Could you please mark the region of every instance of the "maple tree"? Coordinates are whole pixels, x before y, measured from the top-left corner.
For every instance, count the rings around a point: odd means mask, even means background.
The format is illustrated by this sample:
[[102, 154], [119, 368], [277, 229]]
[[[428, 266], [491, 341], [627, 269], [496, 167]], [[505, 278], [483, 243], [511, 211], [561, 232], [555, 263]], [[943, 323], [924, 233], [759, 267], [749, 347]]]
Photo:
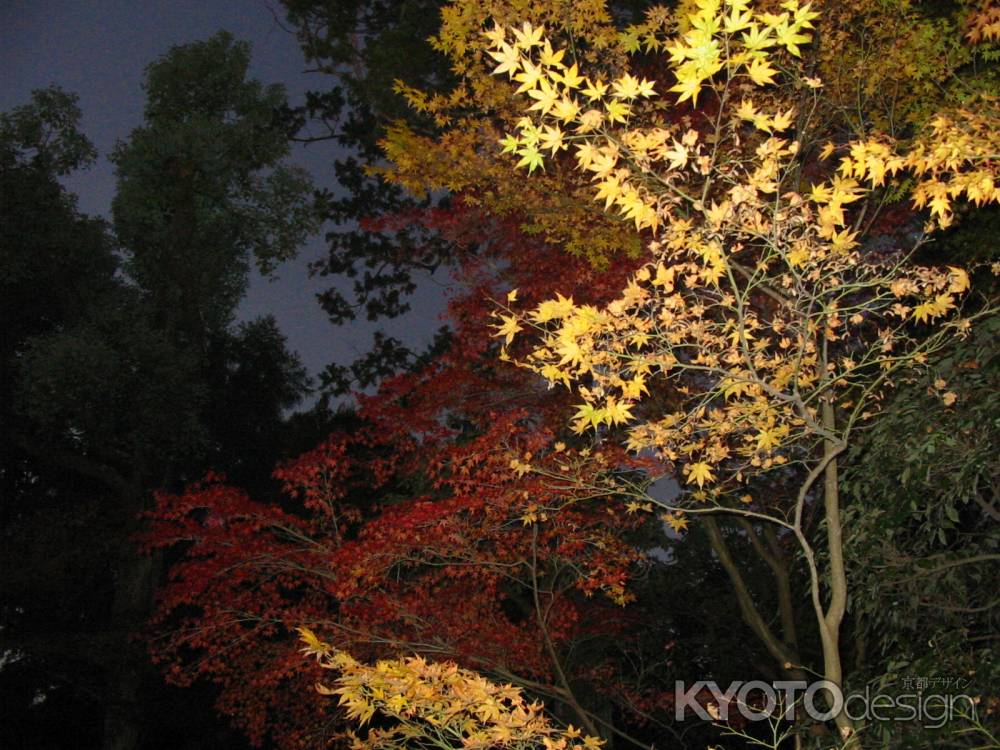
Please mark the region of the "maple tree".
[[[670, 57], [678, 103], [709, 95], [713, 108], [686, 130], [643, 114], [642, 102], [658, 95], [653, 82], [626, 72], [608, 84], [569, 68], [542, 28], [527, 22], [510, 30], [498, 24], [487, 33], [490, 55], [499, 62], [492, 73], [511, 77], [530, 101], [515, 133], [502, 143], [530, 173], [573, 142], [578, 169], [592, 173], [598, 201], [652, 234], [649, 262], [634, 275], [620, 297], [601, 309], [558, 296], [525, 313], [500, 314], [499, 334], [509, 343], [524, 329], [533, 329], [538, 343], [522, 363], [554, 384], [570, 386], [583, 400], [574, 419], [575, 431], [627, 425], [629, 450], [652, 453], [697, 490], [688, 494], [695, 503], [664, 501], [638, 485], [630, 488], [639, 502], [666, 507], [675, 526], [678, 513], [724, 513], [774, 525], [796, 538], [808, 568], [811, 598], [823, 651], [823, 677], [836, 685], [844, 684], [839, 637], [848, 599], [837, 461], [860, 424], [872, 418], [886, 389], [953, 336], [963, 336], [973, 322], [969, 316], [942, 324], [930, 335], [918, 327], [948, 316], [971, 285], [966, 270], [913, 265], [911, 256], [924, 240], [888, 253], [866, 253], [846, 208], [905, 169], [916, 175], [912, 204], [931, 209], [926, 232], [952, 224], [952, 201], [961, 196], [977, 204], [1000, 201], [995, 183], [997, 105], [987, 98], [976, 109], [937, 115], [927, 135], [901, 154], [887, 138], [828, 145], [823, 154], [844, 153], [831, 176], [802, 189], [799, 140], [779, 136], [798, 120], [797, 131], [808, 129], [811, 114], [773, 94], [764, 108], [754, 99], [757, 89], [778, 83], [783, 74], [816, 93], [823, 80], [796, 72], [794, 64], [818, 14], [792, 0], [778, 14], [753, 12], [748, 2], [702, 0], [687, 18], [689, 30], [663, 47]], [[792, 507], [777, 507], [745, 490], [766, 474], [799, 474]], [[684, 399], [673, 411], [633, 415], [654, 378], [671, 382]], [[825, 513], [825, 539], [808, 539], [801, 520], [815, 488]], [[842, 712], [836, 718], [843, 740], [854, 745], [854, 723]], [[789, 657], [768, 638], [778, 661]], [[821, 544], [827, 564], [821, 569], [816, 547]]]
[[[451, 659], [541, 692], [579, 712], [575, 721], [586, 726], [592, 719], [578, 702], [564, 660], [570, 644], [620, 636], [620, 620], [605, 614], [631, 597], [626, 584], [639, 558], [621, 534], [638, 523], [623, 511], [545, 488], [536, 477], [512, 470], [512, 463], [554, 443], [550, 428], [566, 407], [524, 372], [490, 366], [496, 355], [486, 295], [496, 279], [496, 258], [468, 255], [463, 275], [471, 287], [453, 301], [454, 346], [422, 371], [388, 380], [375, 397], [360, 397], [359, 414], [322, 445], [274, 472], [284, 488], [283, 507], [255, 502], [243, 492], [212, 477], [180, 494], [160, 494], [149, 547], [191, 545], [184, 559], [171, 566], [171, 582], [162, 592], [158, 619], [167, 637], [154, 643], [157, 659], [172, 662], [168, 676], [182, 684], [204, 675], [223, 686], [219, 706], [256, 740], [269, 736], [290, 747], [303, 740], [320, 741], [314, 718], [321, 704], [302, 700], [314, 677], [281, 637], [303, 624], [336, 635], [339, 647], [361, 656], [378, 657], [405, 650]], [[524, 295], [545, 296], [557, 269], [579, 276], [582, 293], [609, 294], [617, 282], [580, 263], [571, 270], [557, 252], [542, 253], [513, 232], [505, 245], [496, 227], [490, 227], [496, 257], [515, 262], [502, 277], [523, 282]], [[434, 210], [428, 218], [457, 238], [482, 230], [471, 215]], [[205, 657], [186, 664], [183, 653], [203, 652]], [[602, 664], [582, 663], [575, 670], [598, 670]], [[548, 265], [550, 275], [533, 273]]]

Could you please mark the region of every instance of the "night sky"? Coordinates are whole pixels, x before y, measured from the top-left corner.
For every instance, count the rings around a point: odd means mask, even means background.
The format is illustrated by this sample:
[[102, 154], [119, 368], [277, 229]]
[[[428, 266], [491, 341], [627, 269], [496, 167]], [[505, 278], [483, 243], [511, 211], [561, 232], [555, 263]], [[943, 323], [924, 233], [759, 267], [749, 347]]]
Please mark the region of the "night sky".
[[[115, 185], [113, 170], [106, 157], [118, 139], [124, 139], [141, 122], [144, 99], [141, 83], [145, 66], [173, 45], [204, 39], [222, 28], [253, 45], [251, 74], [265, 83], [283, 83], [294, 105], [308, 88], [329, 88], [329, 78], [303, 72], [306, 66], [294, 37], [277, 23], [271, 9], [282, 19], [282, 9], [258, 0], [2, 0], [0, 14], [0, 69], [4, 73], [0, 91], [0, 112], [26, 102], [32, 90], [55, 84], [79, 95], [83, 113], [82, 128], [100, 152], [99, 161], [88, 170], [69, 177], [64, 184], [77, 195], [82, 212], [109, 216]], [[364, 321], [339, 327], [330, 324], [314, 296], [336, 280], [308, 277], [307, 263], [324, 255], [326, 246], [319, 236], [303, 247], [298, 258], [279, 267], [276, 279], [268, 281], [255, 276], [239, 312], [242, 319], [273, 313], [287, 336], [290, 348], [297, 351], [312, 375], [332, 361], [348, 363], [367, 350], [375, 325]], [[439, 326], [445, 288], [438, 280], [428, 279], [419, 288], [410, 314], [381, 327], [414, 346], [427, 341]], [[324, 143], [295, 147], [294, 159], [312, 173], [317, 183], [331, 187], [332, 163], [338, 153], [334, 145]], [[337, 286], [350, 290], [350, 282], [342, 279]]]

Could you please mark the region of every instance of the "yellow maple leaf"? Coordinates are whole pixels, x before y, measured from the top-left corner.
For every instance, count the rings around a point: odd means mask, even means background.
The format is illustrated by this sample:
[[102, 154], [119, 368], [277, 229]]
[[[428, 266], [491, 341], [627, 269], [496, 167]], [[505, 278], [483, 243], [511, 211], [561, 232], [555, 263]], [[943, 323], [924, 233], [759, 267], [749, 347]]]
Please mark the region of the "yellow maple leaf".
[[845, 229], [839, 232], [833, 232], [830, 238], [832, 249], [838, 252], [845, 252], [853, 248], [857, 245], [856, 238], [859, 233], [849, 231], [849, 229]]
[[609, 398], [607, 401], [603, 410], [604, 414], [604, 418], [607, 423], [614, 425], [624, 423], [634, 418], [630, 410], [632, 406], [627, 402]]
[[492, 72], [493, 75], [499, 75], [507, 72], [510, 77], [514, 77], [519, 69], [521, 64], [520, 54], [517, 50], [504, 41], [500, 46], [499, 50], [494, 51], [490, 50], [488, 54], [492, 57], [499, 63]]
[[576, 145], [576, 158], [579, 169], [588, 170], [599, 154], [598, 150], [590, 141], [586, 141]]
[[573, 418], [574, 422], [574, 432], [581, 433], [590, 428], [595, 428], [604, 422], [604, 410], [596, 408], [593, 404], [587, 403], [579, 405], [576, 413]]
[[560, 97], [558, 91], [551, 85], [547, 79], [543, 78], [538, 81], [538, 86], [527, 91], [528, 96], [536, 100], [528, 109], [530, 111], [535, 110], [539, 110], [543, 115], [548, 113], [553, 108]]
[[744, 394], [749, 393], [752, 385], [750, 381], [740, 376], [738, 377], [728, 377], [722, 380], [719, 385], [723, 393], [723, 397], [727, 400], [731, 398], [737, 398]]
[[652, 281], [653, 286], [665, 287], [665, 291], [669, 292], [673, 290], [676, 270], [673, 266], [667, 267], [661, 262], [657, 264], [656, 274]]
[[552, 78], [569, 89], [575, 89], [585, 82], [585, 78], [579, 75], [578, 67], [575, 63], [561, 72], [555, 71], [552, 74]]
[[801, 53], [798, 45], [809, 42], [812, 37], [808, 34], [803, 34], [798, 31], [798, 24], [789, 25], [785, 24], [777, 26], [775, 30], [778, 43], [784, 46], [793, 55], [797, 57], [801, 57]]
[[598, 184], [595, 200], [605, 199], [605, 209], [607, 209], [617, 201], [622, 192], [622, 184], [617, 175], [610, 175]]
[[687, 149], [675, 139], [671, 148], [663, 152], [663, 157], [669, 160], [671, 169], [682, 169], [687, 165], [688, 157]]
[[[588, 168], [590, 171], [595, 173], [595, 178], [602, 178], [608, 175], [618, 164], [618, 150], [614, 148], [600, 148], [594, 157], [591, 164]], [[617, 177], [615, 179], [621, 179]]]
[[563, 68], [562, 59], [565, 53], [564, 49], [553, 50], [550, 40], [546, 39], [542, 45], [542, 49], [539, 54], [539, 61], [545, 66], [550, 67]]
[[505, 43], [507, 32], [506, 28], [502, 24], [495, 23], [493, 29], [482, 32], [485, 37], [489, 40], [491, 47], [499, 47]]
[[713, 199], [709, 208], [705, 210], [705, 215], [711, 227], [720, 227], [732, 208], [731, 202], [727, 200], [720, 204], [716, 204]]
[[760, 51], [768, 48], [774, 46], [775, 42], [770, 28], [760, 26], [756, 23], [751, 23], [749, 30], [741, 35], [742, 40], [746, 49], [752, 51]]
[[591, 101], [594, 101], [603, 98], [608, 89], [608, 85], [604, 83], [600, 78], [592, 82], [588, 77], [586, 80], [586, 87], [581, 90], [581, 93]]
[[575, 365], [581, 361], [582, 353], [579, 343], [575, 338], [564, 338], [560, 343], [555, 352], [562, 356], [557, 366], [571, 365]]
[[534, 89], [543, 76], [544, 72], [542, 68], [533, 64], [530, 60], [522, 59], [521, 63], [522, 71], [513, 76], [514, 80], [521, 84], [517, 90], [517, 93], [523, 93]]
[[968, 274], [964, 269], [952, 266], [948, 266], [950, 284], [948, 291], [959, 295], [969, 289], [970, 283]]
[[790, 267], [793, 268], [799, 267], [809, 260], [810, 256], [810, 251], [805, 247], [796, 247], [787, 254], [787, 260]]
[[833, 198], [833, 191], [831, 186], [827, 183], [818, 183], [811, 186], [810, 195], [811, 200], [818, 204], [825, 204], [830, 202]]
[[531, 315], [532, 319], [536, 322], [543, 323], [558, 318], [563, 318], [569, 315], [573, 311], [574, 307], [572, 297], [567, 298], [558, 293], [555, 300], [548, 300], [540, 304]]
[[550, 150], [554, 154], [559, 150], [568, 148], [563, 140], [564, 133], [556, 126], [545, 125], [540, 140], [540, 144], [541, 148]]
[[780, 445], [784, 431], [776, 427], [769, 427], [760, 431], [756, 436], [757, 444], [757, 450], [767, 452], [769, 452]]
[[688, 99], [692, 99], [692, 104], [696, 105], [698, 95], [701, 89], [701, 79], [696, 77], [688, 76], [682, 78], [678, 75], [678, 83], [671, 87], [669, 91], [679, 93], [678, 104]]
[[302, 650], [308, 653], [325, 653], [330, 649], [329, 645], [319, 639], [312, 630], [304, 626], [296, 628], [301, 640], [306, 646]]
[[627, 119], [631, 114], [631, 109], [630, 105], [620, 100], [616, 100], [608, 103], [605, 109], [607, 119], [611, 122], [625, 123]]
[[792, 124], [795, 112], [794, 108], [790, 108], [782, 113], [775, 115], [770, 121], [770, 126], [775, 130], [779, 131], [788, 129]]
[[686, 467], [687, 479], [688, 484], [696, 483], [701, 489], [706, 482], [713, 482], [715, 478], [712, 472], [712, 468], [707, 462], [697, 462]]
[[517, 42], [517, 46], [523, 49], [529, 49], [532, 47], [542, 45], [542, 40], [545, 30], [543, 26], [535, 27], [529, 22], [525, 21], [520, 29], [514, 28], [513, 32]]
[[597, 109], [589, 109], [578, 118], [578, 123], [575, 130], [580, 133], [587, 133], [597, 129], [602, 125], [605, 119], [604, 113]]
[[949, 294], [941, 294], [936, 296], [933, 300], [927, 300], [918, 305], [912, 312], [913, 318], [919, 322], [925, 322], [931, 319], [944, 315], [947, 311], [955, 306], [953, 297]]
[[731, 7], [730, 15], [725, 18], [723, 29], [726, 33], [731, 35], [749, 27], [753, 17], [751, 12], [743, 8]]
[[632, 99], [642, 97], [651, 97], [655, 95], [652, 82], [645, 79], [641, 80], [630, 74], [626, 74], [612, 83], [613, 96], [619, 98]]
[[536, 168], [543, 167], [544, 161], [542, 154], [535, 145], [523, 147], [516, 152], [521, 158], [516, 165], [516, 168], [527, 167], [530, 175]]
[[565, 123], [572, 121], [579, 115], [580, 109], [576, 101], [568, 97], [563, 96], [554, 104], [551, 111], [551, 115], [555, 118]]
[[516, 316], [512, 315], [500, 315], [499, 318], [503, 321], [501, 325], [497, 325], [493, 326], [497, 331], [495, 335], [504, 337], [505, 343], [509, 345], [513, 340], [517, 333], [523, 330]]
[[941, 221], [945, 220], [950, 212], [951, 204], [946, 192], [942, 190], [935, 193], [929, 203], [931, 216], [938, 216]]
[[766, 59], [754, 58], [746, 68], [747, 74], [756, 85], [761, 86], [768, 84], [774, 83], [774, 76], [778, 71], [770, 65]]
[[661, 519], [668, 524], [675, 533], [679, 533], [683, 531], [687, 530], [689, 523], [688, 519], [678, 512], [676, 513], [662, 514]]
[[743, 98], [735, 111], [736, 116], [743, 120], [754, 121], [758, 117], [758, 113], [752, 100], [748, 98]]

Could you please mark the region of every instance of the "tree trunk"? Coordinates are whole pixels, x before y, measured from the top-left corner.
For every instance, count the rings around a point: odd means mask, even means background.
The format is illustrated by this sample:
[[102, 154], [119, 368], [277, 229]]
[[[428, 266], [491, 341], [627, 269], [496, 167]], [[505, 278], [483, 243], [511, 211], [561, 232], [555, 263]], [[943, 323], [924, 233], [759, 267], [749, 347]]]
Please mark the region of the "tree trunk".
[[137, 498], [142, 494], [136, 490], [124, 502], [125, 512], [133, 514], [133, 519], [128, 525], [117, 565], [115, 589], [109, 628], [113, 635], [111, 640], [114, 644], [107, 667], [106, 688], [106, 708], [103, 750], [138, 750], [143, 746], [146, 724], [146, 712], [144, 702], [145, 689], [148, 684], [150, 665], [143, 644], [136, 636], [151, 613], [156, 565], [153, 556], [141, 554], [132, 539], [141, 526], [136, 514], [145, 503]]
[[[837, 456], [840, 450], [835, 442], [829, 438], [824, 441], [824, 457], [826, 461], [824, 476], [823, 495], [830, 570], [830, 602], [819, 623], [824, 663], [824, 677], [839, 687], [843, 687], [842, 657], [840, 651], [840, 630], [846, 609], [848, 587], [843, 555], [843, 542], [839, 496], [839, 477]], [[857, 747], [854, 723], [843, 709], [834, 719], [846, 747]], [[836, 428], [833, 404], [827, 398], [822, 405], [822, 427], [832, 435]]]

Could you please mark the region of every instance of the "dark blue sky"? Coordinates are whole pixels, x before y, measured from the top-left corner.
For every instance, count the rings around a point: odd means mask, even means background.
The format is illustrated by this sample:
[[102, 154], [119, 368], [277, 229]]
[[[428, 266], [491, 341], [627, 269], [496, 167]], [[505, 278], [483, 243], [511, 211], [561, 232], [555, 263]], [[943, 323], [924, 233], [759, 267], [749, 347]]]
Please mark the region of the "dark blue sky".
[[[124, 139], [141, 121], [144, 100], [141, 84], [145, 66], [173, 45], [203, 39], [223, 28], [253, 45], [252, 74], [265, 83], [284, 83], [294, 103], [309, 88], [329, 85], [320, 76], [304, 73], [305, 66], [295, 38], [275, 23], [270, 7], [283, 19], [279, 5], [257, 0], [0, 0], [0, 71], [4, 71], [0, 93], [0, 112], [25, 102], [33, 89], [55, 84], [80, 95], [84, 131], [101, 152], [97, 165], [66, 180], [67, 187], [79, 197], [79, 206], [85, 213], [108, 215], [114, 191], [114, 174], [106, 158], [117, 139]], [[330, 361], [348, 362], [367, 351], [374, 326], [366, 322], [339, 327], [332, 327], [313, 296], [331, 283], [330, 279], [308, 279], [307, 262], [324, 255], [324, 242], [316, 237], [296, 259], [279, 267], [275, 281], [255, 278], [240, 312], [241, 319], [273, 312], [294, 349], [314, 375]], [[416, 345], [427, 340], [440, 324], [442, 287], [431, 280], [421, 286], [410, 315], [383, 327], [392, 334]], [[336, 151], [331, 144], [315, 144], [295, 149], [295, 160], [308, 169], [319, 183], [329, 185]]]

